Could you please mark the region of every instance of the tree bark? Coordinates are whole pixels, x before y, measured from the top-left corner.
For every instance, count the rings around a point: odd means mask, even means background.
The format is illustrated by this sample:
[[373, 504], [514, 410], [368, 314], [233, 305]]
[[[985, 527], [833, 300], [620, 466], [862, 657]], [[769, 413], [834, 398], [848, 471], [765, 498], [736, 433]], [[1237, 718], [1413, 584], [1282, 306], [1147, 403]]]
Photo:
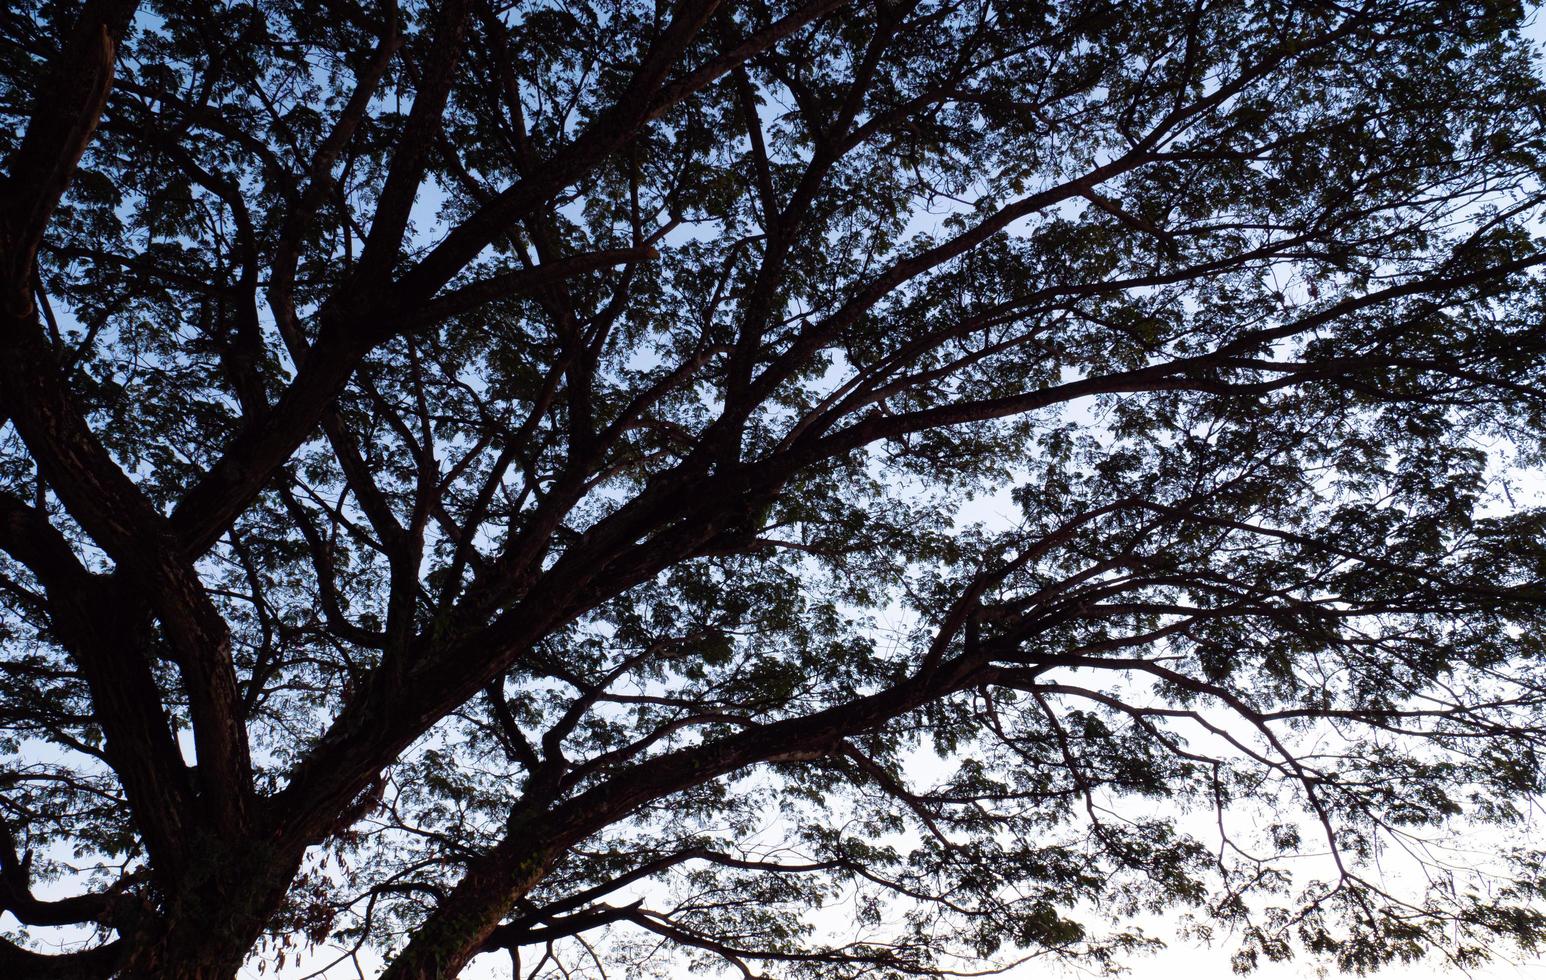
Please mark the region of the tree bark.
[[229, 980], [235, 976], [283, 902], [289, 885], [299, 869], [301, 854], [284, 852], [256, 841], [205, 839], [193, 842], [187, 862], [190, 869], [180, 888], [135, 947], [130, 959], [111, 975], [128, 980], [217, 980]]
[[555, 852], [534, 846], [531, 835], [515, 824], [484, 861], [472, 867], [432, 917], [414, 933], [412, 940], [379, 980], [432, 980], [455, 977], [473, 957], [484, 950], [484, 942], [518, 900], [531, 891], [544, 876]]

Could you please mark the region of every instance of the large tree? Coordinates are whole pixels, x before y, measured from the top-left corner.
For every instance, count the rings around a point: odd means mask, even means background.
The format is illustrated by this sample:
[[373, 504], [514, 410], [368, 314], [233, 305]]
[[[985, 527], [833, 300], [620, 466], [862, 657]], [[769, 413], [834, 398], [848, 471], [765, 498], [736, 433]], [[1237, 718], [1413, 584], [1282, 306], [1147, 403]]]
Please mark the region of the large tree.
[[683, 959], [752, 975], [933, 976], [1047, 954], [1106, 964], [1149, 943], [1141, 926], [1159, 912], [1234, 944], [1241, 968], [1302, 949], [1357, 971], [1434, 950], [1461, 963], [1546, 933], [1542, 858], [1510, 844], [1546, 783], [1546, 511], [1530, 506], [1546, 421], [1542, 216], [1546, 99], [1517, 5], [1493, 0], [748, 0], [345, 0], [239, 3], [21, 0], [0, 14], [3, 209], [0, 213], [0, 905], [24, 927], [0, 945], [6, 976], [229, 977], [249, 958], [279, 966], [309, 945], [383, 955], [389, 978], [454, 976], [479, 953], [509, 953], [519, 973], [668, 970]]

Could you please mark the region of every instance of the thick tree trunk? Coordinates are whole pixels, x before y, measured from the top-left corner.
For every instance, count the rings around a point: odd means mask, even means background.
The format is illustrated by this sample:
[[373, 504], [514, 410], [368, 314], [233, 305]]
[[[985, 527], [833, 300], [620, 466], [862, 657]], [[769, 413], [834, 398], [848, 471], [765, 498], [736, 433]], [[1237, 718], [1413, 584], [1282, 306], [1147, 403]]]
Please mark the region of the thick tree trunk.
[[176, 980], [232, 980], [281, 905], [299, 866], [300, 857], [277, 852], [252, 841], [239, 842], [215, 841], [191, 848], [189, 878], [148, 935], [143, 935], [115, 976], [135, 980], [170, 978]]
[[163, 948], [157, 950], [156, 955], [137, 962], [132, 966], [114, 975], [125, 980], [221, 980], [232, 980], [236, 975], [242, 961], [238, 958], [233, 964], [226, 956], [211, 957], [200, 951]]

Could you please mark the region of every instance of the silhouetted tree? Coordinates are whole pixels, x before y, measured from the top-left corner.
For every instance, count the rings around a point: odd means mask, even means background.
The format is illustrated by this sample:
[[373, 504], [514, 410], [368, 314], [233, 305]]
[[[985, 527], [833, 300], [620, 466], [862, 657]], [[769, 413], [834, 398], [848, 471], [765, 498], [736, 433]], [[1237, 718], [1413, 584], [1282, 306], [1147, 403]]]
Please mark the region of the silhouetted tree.
[[[931, 976], [1050, 954], [1100, 964], [1145, 946], [1145, 914], [1189, 915], [1193, 936], [1230, 935], [1241, 968], [1303, 948], [1356, 971], [1436, 950], [1462, 963], [1544, 933], [1542, 858], [1509, 843], [1542, 788], [1546, 724], [1546, 513], [1530, 505], [1546, 406], [1540, 220], [1546, 101], [1516, 5], [1485, 0], [964, 0], [124, 2], [17, 2], [0, 15], [3, 323], [0, 453], [0, 903], [25, 929], [0, 943], [6, 976], [230, 977], [248, 957], [279, 968], [309, 943], [381, 953], [390, 978], [454, 976], [476, 954], [508, 950], [519, 976], [713, 963], [749, 976]], [[26, 930], [53, 926], [75, 945], [44, 950]]]

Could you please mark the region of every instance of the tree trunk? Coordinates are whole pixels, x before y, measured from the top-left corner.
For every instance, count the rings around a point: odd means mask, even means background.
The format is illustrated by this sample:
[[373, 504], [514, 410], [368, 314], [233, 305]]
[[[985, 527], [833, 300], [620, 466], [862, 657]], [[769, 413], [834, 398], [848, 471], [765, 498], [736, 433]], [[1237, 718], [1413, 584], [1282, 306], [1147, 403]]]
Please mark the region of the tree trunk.
[[455, 977], [475, 955], [484, 951], [484, 943], [510, 909], [540, 881], [547, 871], [552, 853], [534, 846], [531, 839], [513, 831], [480, 863], [472, 867], [432, 917], [414, 933], [407, 947], [393, 961], [379, 980], [438, 980]]
[[217, 841], [193, 849], [188, 878], [155, 927], [160, 935], [146, 936], [114, 976], [134, 980], [232, 980], [281, 905], [299, 867], [300, 855], [280, 854], [253, 841], [235, 842]]

